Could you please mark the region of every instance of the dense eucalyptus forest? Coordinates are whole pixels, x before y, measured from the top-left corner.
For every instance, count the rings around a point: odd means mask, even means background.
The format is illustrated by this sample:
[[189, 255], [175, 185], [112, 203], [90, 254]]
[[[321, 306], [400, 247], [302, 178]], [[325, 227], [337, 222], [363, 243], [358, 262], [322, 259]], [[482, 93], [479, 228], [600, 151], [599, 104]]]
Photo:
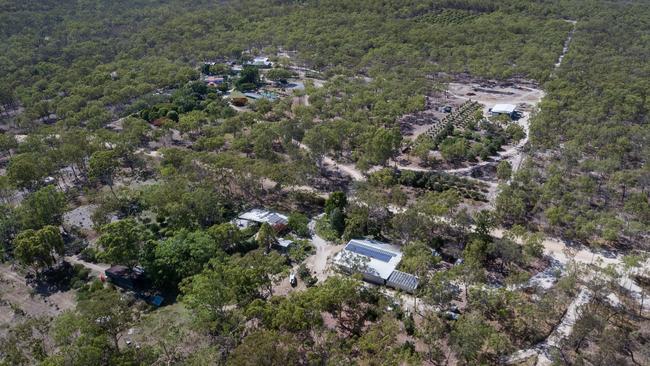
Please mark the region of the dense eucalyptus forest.
[[[238, 1], [120, 0], [0, 1], [0, 365], [330, 365], [479, 364], [640, 365], [650, 363], [649, 249], [650, 243], [650, 100], [650, 8], [644, 1], [412, 0], [248, 0]], [[400, 253], [399, 272], [417, 278], [417, 287], [409, 291], [370, 284], [362, 274], [368, 263], [354, 263], [352, 274], [336, 266], [334, 257], [354, 238], [391, 243]], [[520, 93], [540, 96], [516, 104], [518, 114], [495, 116], [489, 108]], [[249, 223], [242, 214], [256, 207], [287, 215], [275, 221]], [[125, 284], [111, 276], [116, 268], [143, 281]]]

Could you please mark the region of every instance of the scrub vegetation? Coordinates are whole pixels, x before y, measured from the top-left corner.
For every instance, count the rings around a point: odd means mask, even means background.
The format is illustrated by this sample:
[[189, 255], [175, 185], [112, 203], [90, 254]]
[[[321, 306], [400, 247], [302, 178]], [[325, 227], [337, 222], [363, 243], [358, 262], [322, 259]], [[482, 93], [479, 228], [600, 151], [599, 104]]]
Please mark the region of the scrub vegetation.
[[[648, 120], [650, 80], [650, 9], [644, 1], [409, 0], [191, 1], [170, 0], [64, 1], [0, 0], [0, 365], [370, 365], [523, 364], [650, 365], [647, 297], [650, 241], [650, 124]], [[365, 238], [388, 242], [401, 249], [400, 271], [418, 279], [413, 293], [364, 283], [361, 274], [339, 272], [332, 259], [349, 240]], [[524, 94], [515, 114], [496, 117], [490, 106]], [[258, 207], [277, 213], [271, 221], [243, 220], [241, 213]], [[135, 276], [125, 282], [106, 277], [112, 267]]]

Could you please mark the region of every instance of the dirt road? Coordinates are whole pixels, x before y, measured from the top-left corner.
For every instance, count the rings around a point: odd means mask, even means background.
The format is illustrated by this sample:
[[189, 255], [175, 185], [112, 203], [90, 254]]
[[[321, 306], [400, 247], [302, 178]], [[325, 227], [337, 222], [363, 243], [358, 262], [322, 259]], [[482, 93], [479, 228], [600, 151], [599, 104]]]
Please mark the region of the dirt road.
[[567, 53], [569, 49], [570, 44], [573, 38], [574, 33], [575, 33], [577, 21], [575, 20], [571, 20], [565, 19], [565, 21], [571, 23], [573, 26], [572, 30], [570, 31], [564, 44], [563, 50], [559, 57], [558, 56], [558, 60], [554, 66], [555, 68], [556, 69], [560, 67], [564, 58]]
[[318, 278], [319, 282], [321, 282], [325, 280], [331, 272], [328, 264], [328, 260], [342, 249], [345, 245], [337, 245], [331, 244], [316, 234], [315, 229], [316, 221], [324, 215], [322, 214], [312, 219], [309, 223], [309, 228], [312, 234], [312, 238], [311, 241], [317, 251], [305, 260], [306, 265], [312, 272], [314, 276]]
[[93, 275], [98, 276], [105, 273], [105, 270], [109, 268], [111, 266], [107, 264], [96, 264], [84, 261], [80, 259], [76, 256], [66, 256], [65, 260], [73, 264], [80, 264], [87, 268], [91, 270]]
[[359, 181], [365, 181], [366, 179], [365, 175], [358, 169], [352, 164], [345, 164], [339, 163], [328, 157], [323, 157], [323, 161], [326, 166], [332, 166], [335, 170], [339, 170], [349, 176], [354, 180]]
[[[315, 249], [315, 253], [305, 259], [304, 264], [318, 280], [318, 284], [324, 282], [333, 272], [330, 266], [329, 260], [345, 246], [343, 245], [335, 245], [318, 236], [315, 231], [316, 220], [320, 219], [325, 214], [321, 214], [310, 221], [308, 225], [312, 236], [310, 240]], [[307, 289], [306, 285], [303, 281], [299, 281], [295, 287], [290, 285], [289, 276], [285, 276], [273, 289], [274, 295], [286, 295], [295, 291], [303, 291]], [[299, 265], [297, 264], [291, 270], [295, 275]]]
[[560, 322], [546, 340], [532, 348], [518, 351], [512, 355], [506, 360], [505, 364], [517, 364], [529, 359], [537, 355], [536, 365], [541, 366], [552, 365], [551, 352], [559, 347], [562, 340], [571, 334], [573, 327], [580, 316], [582, 308], [591, 301], [593, 294], [591, 291], [583, 287], [570, 305], [569, 305], [565, 314]]
[[[366, 179], [365, 175], [358, 169], [352, 164], [344, 164], [337, 162], [328, 156], [324, 156], [322, 159], [324, 165], [332, 168], [336, 170], [339, 170], [349, 176], [354, 180], [359, 181], [365, 181]], [[296, 140], [293, 140], [294, 144], [307, 151], [311, 151], [308, 146]]]

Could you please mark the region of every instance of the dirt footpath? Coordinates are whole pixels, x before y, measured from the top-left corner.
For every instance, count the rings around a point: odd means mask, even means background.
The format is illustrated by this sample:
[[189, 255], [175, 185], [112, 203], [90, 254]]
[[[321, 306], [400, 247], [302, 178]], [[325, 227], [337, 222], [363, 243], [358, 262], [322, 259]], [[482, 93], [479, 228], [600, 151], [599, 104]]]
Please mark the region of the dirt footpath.
[[73, 264], [79, 264], [91, 270], [91, 274], [94, 276], [98, 276], [103, 275], [108, 268], [110, 268], [110, 265], [102, 263], [90, 263], [82, 260], [77, 256], [66, 256], [65, 260]]

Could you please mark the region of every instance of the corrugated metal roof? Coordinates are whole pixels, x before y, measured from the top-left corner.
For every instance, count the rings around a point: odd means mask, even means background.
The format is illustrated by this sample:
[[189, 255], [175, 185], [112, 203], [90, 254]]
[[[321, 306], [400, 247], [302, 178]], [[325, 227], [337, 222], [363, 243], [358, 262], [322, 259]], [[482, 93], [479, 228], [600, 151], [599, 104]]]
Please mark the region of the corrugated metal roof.
[[261, 209], [253, 209], [240, 215], [239, 214], [239, 219], [247, 220], [262, 223], [266, 222], [272, 225], [278, 225], [276, 224], [287, 225], [288, 223], [288, 217], [279, 213], [265, 210]]
[[249, 92], [243, 94], [246, 96], [252, 99], [261, 99], [263, 96], [257, 93]]
[[416, 276], [396, 270], [392, 272], [387, 281], [387, 285], [395, 287], [406, 290], [411, 292], [416, 290], [419, 283], [419, 279]]
[[278, 245], [284, 248], [288, 248], [293, 242], [292, 240], [284, 239], [285, 238], [281, 238], [279, 239], [278, 240]]

